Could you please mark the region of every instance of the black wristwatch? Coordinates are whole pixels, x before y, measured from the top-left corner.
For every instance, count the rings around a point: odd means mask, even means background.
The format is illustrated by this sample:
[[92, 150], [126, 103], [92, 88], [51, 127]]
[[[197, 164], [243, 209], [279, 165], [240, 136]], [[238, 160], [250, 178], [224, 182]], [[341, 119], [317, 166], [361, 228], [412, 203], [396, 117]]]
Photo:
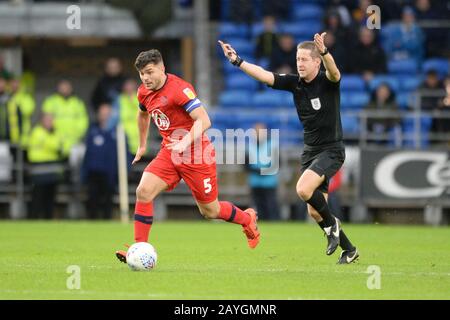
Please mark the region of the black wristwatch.
[[236, 59], [232, 62], [231, 61], [232, 65], [239, 67], [240, 67], [240, 66], [244, 61], [241, 57], [237, 55]]
[[329, 53], [328, 49], [326, 47], [325, 50], [323, 53], [320, 53], [321, 56], [324, 56]]

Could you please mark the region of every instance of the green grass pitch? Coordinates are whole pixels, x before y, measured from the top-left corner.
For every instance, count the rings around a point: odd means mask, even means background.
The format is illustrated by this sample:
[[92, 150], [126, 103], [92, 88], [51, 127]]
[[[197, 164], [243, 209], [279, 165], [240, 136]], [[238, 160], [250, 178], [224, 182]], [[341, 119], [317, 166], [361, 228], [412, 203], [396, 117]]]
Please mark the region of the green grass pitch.
[[[359, 249], [361, 257], [357, 263], [349, 265], [336, 265], [339, 251], [330, 257], [325, 255], [326, 238], [315, 224], [293, 223], [259, 223], [262, 236], [260, 245], [253, 251], [248, 248], [240, 226], [206, 221], [155, 222], [150, 238], [158, 253], [158, 266], [150, 272], [134, 272], [115, 258], [114, 251], [132, 239], [133, 225], [114, 222], [15, 222], [5, 221], [0, 223], [1, 256], [0, 261], [0, 299], [246, 299], [450, 299], [450, 229], [446, 227], [437, 228], [417, 226], [345, 225], [346, 232]], [[66, 283], [71, 274], [66, 271], [69, 265], [79, 265], [81, 289], [68, 290]], [[380, 268], [381, 289], [369, 289], [367, 285], [369, 276], [368, 269], [373, 264]]]

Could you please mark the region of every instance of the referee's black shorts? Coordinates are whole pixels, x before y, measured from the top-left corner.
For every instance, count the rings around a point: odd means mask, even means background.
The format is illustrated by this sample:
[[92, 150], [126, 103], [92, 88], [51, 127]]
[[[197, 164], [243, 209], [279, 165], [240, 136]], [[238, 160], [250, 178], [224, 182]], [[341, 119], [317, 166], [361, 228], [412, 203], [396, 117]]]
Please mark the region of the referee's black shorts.
[[318, 190], [324, 193], [328, 193], [329, 181], [341, 167], [345, 159], [345, 148], [342, 142], [339, 142], [321, 146], [311, 146], [305, 145], [301, 159], [301, 173], [308, 169], [312, 170], [320, 176], [325, 175], [325, 181], [319, 186]]

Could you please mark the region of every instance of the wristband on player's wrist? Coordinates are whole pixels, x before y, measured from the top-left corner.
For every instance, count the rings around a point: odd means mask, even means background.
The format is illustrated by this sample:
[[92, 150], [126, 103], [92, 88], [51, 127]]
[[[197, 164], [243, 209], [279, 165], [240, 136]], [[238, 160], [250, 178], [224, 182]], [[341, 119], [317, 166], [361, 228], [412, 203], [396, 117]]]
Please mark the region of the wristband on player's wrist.
[[232, 63], [232, 65], [239, 67], [240, 67], [240, 66], [244, 61], [241, 57], [237, 55], [236, 59], [230, 63]]
[[323, 53], [320, 53], [321, 56], [324, 56], [329, 53], [329, 52], [327, 48], [326, 47]]

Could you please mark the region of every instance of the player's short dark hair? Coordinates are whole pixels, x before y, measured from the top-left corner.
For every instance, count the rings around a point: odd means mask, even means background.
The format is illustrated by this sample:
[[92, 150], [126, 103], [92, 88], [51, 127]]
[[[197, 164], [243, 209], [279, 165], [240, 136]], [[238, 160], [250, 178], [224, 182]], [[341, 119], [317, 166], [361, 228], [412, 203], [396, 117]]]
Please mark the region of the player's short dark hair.
[[320, 54], [318, 50], [313, 41], [304, 41], [300, 43], [299, 43], [297, 47], [297, 51], [299, 49], [306, 49], [311, 51], [311, 56], [314, 58], [320, 58]]
[[151, 50], [141, 52], [137, 57], [135, 62], [135, 66], [137, 70], [142, 70], [146, 65], [150, 63], [153, 64], [158, 64], [162, 62], [163, 61], [161, 53], [156, 49], [149, 49]]

